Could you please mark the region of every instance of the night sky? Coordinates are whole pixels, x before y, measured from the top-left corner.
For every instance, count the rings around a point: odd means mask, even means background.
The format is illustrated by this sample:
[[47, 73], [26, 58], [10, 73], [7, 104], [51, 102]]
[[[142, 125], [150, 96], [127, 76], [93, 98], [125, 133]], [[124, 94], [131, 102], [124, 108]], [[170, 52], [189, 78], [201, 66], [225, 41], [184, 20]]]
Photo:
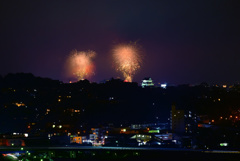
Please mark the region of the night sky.
[[90, 49], [96, 51], [97, 55], [94, 60], [96, 67], [95, 75], [90, 78], [89, 81], [99, 82], [105, 79], [120, 77], [123, 79], [122, 74], [116, 71], [113, 67], [113, 61], [111, 55], [111, 51], [114, 45], [121, 43], [128, 43], [135, 40], [141, 47], [141, 51], [144, 55], [143, 65], [132, 80], [139, 83], [145, 77], [150, 77], [156, 82], [175, 84], [181, 84], [186, 83], [195, 84], [205, 81], [209, 83], [234, 83], [240, 80], [240, 1], [222, 0], [191, 0], [187, 1], [183, 0], [168, 0], [164, 1], [158, 0], [107, 0], [31, 0], [27, 1], [23, 0], [0, 0], [0, 54], [1, 52], [0, 74], [4, 76], [8, 73], [15, 73], [19, 72], [32, 73], [36, 76], [47, 77], [64, 81], [70, 80], [64, 75], [64, 64], [70, 52], [74, 49], [81, 51]]

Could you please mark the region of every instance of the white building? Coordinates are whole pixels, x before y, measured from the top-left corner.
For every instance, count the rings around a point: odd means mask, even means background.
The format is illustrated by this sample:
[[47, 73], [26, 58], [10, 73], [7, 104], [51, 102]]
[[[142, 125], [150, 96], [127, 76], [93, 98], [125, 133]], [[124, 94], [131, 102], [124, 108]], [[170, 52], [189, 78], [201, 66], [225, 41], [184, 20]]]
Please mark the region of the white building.
[[153, 87], [154, 85], [154, 84], [151, 78], [149, 76], [148, 78], [144, 78], [142, 81], [142, 85], [141, 83], [142, 88], [149, 87]]

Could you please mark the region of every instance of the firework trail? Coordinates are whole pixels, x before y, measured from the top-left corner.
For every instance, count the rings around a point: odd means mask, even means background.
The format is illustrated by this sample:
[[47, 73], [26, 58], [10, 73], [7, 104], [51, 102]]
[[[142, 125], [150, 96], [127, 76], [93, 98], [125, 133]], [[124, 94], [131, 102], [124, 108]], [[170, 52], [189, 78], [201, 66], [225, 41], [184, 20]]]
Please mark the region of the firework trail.
[[90, 50], [88, 51], [81, 51], [73, 50], [70, 54], [70, 55], [67, 61], [67, 67], [68, 73], [75, 76], [78, 80], [82, 80], [88, 78], [94, 74], [94, 69], [95, 67], [92, 61], [92, 59], [96, 56], [96, 52]]
[[132, 80], [133, 76], [140, 67], [140, 66], [142, 62], [141, 56], [137, 46], [136, 43], [131, 43], [127, 44], [123, 44], [115, 46], [113, 50], [113, 55], [114, 61], [117, 71], [121, 71], [122, 72], [125, 79], [125, 81], [132, 82]]

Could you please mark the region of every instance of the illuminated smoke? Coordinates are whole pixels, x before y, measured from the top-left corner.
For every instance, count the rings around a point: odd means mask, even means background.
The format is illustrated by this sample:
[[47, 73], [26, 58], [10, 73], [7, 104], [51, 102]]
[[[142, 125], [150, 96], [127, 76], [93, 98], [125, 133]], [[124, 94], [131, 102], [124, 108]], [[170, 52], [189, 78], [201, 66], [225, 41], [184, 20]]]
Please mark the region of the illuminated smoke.
[[70, 55], [67, 61], [67, 68], [68, 74], [75, 76], [78, 80], [82, 80], [88, 78], [90, 78], [94, 73], [94, 69], [95, 67], [92, 61], [92, 59], [96, 56], [96, 52], [90, 50], [88, 51], [81, 51], [73, 50], [70, 54]]
[[133, 76], [140, 67], [142, 61], [140, 53], [136, 44], [137, 43], [130, 43], [128, 44], [121, 44], [114, 47], [113, 51], [113, 55], [114, 61], [117, 71], [121, 71], [125, 79], [125, 81], [132, 82]]

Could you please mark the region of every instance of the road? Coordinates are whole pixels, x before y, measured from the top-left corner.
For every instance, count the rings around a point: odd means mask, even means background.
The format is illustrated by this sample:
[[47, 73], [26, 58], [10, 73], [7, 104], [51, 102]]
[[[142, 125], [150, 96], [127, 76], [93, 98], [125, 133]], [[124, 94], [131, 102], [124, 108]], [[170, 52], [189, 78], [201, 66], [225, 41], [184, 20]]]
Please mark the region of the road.
[[45, 150], [85, 150], [107, 150], [128, 151], [168, 151], [184, 151], [188, 152], [186, 151], [209, 153], [239, 153], [240, 155], [240, 151], [221, 150], [208, 150], [194, 149], [176, 148], [168, 148], [150, 147], [114, 147], [96, 146], [67, 146], [65, 147], [0, 147], [0, 153], [4, 151], [4, 152], [9, 151], [26, 151]]

